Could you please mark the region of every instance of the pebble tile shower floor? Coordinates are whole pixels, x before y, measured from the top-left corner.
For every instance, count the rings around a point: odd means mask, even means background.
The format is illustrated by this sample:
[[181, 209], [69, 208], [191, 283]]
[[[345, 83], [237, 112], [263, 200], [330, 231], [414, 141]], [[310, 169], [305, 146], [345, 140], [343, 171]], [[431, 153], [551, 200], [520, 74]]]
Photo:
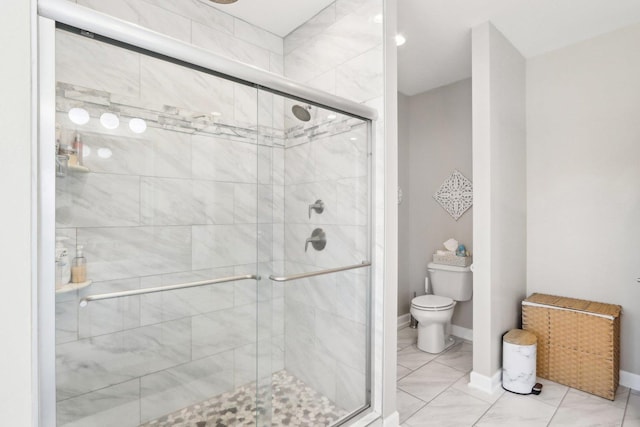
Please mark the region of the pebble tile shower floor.
[[[267, 405], [259, 405], [260, 409], [256, 412], [256, 383], [251, 383], [207, 400], [140, 425], [140, 427], [211, 427], [256, 426], [256, 413], [260, 416], [265, 414], [268, 409]], [[271, 426], [329, 426], [348, 413], [337, 407], [326, 397], [313, 389], [300, 380], [283, 370], [273, 374], [271, 392]]]

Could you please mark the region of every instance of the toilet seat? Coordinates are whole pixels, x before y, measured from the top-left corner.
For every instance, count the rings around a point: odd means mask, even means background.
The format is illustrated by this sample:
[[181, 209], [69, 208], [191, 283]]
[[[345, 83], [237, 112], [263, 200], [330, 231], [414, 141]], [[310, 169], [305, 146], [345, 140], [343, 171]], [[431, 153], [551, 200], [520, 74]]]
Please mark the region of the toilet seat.
[[423, 295], [413, 299], [411, 305], [415, 308], [419, 310], [430, 311], [440, 311], [447, 310], [455, 306], [455, 301], [451, 298], [435, 295]]

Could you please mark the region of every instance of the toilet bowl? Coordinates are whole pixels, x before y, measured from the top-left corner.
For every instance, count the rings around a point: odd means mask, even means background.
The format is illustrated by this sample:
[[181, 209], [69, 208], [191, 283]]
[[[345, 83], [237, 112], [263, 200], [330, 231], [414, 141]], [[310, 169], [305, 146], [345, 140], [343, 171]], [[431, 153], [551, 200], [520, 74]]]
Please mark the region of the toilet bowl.
[[418, 320], [418, 348], [423, 351], [430, 353], [440, 353], [449, 345], [454, 342], [447, 339], [456, 302], [450, 298], [434, 295], [423, 295], [413, 299], [410, 310], [411, 314]]
[[[454, 343], [453, 339], [450, 339], [451, 321], [457, 301], [469, 301], [472, 296], [472, 274], [469, 267], [461, 267], [429, 263], [428, 268], [429, 275], [425, 282], [426, 295], [415, 297], [411, 303], [410, 313], [418, 322], [418, 348], [423, 351], [438, 354]], [[429, 282], [433, 290], [433, 294], [429, 294]]]

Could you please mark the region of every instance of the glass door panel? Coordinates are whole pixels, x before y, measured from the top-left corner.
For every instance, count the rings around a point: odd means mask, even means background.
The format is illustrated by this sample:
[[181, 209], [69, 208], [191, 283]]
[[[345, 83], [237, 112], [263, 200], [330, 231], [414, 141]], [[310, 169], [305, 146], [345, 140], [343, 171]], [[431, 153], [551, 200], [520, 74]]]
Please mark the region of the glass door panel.
[[[258, 245], [258, 233], [267, 240], [270, 231], [258, 216], [266, 188], [257, 163], [268, 154], [257, 138], [257, 89], [139, 52], [59, 29], [56, 35], [56, 113], [60, 150], [56, 183], [56, 232], [58, 239], [56, 299], [56, 346], [57, 426], [92, 426], [235, 425], [256, 424], [256, 369], [261, 331], [257, 329], [261, 296], [257, 284], [258, 265], [271, 260], [268, 247]], [[86, 260], [86, 277], [73, 276], [76, 283], [67, 283], [69, 264], [82, 251]]]
[[[304, 425], [325, 426], [339, 424], [351, 414], [368, 406], [370, 401], [369, 385], [370, 287], [369, 268], [356, 268], [308, 277], [295, 278], [291, 276], [361, 265], [370, 259], [370, 153], [369, 122], [261, 90], [258, 95], [259, 115], [259, 146], [270, 147], [270, 156], [259, 159], [258, 174], [265, 178], [264, 193], [270, 200], [258, 212], [259, 221], [267, 227], [259, 235], [259, 246], [271, 238], [271, 265], [262, 264], [260, 286], [267, 296], [258, 301], [258, 315], [263, 327], [259, 332], [258, 379], [262, 382], [263, 398], [270, 402], [260, 425], [288, 425]], [[270, 271], [272, 280], [265, 280]]]

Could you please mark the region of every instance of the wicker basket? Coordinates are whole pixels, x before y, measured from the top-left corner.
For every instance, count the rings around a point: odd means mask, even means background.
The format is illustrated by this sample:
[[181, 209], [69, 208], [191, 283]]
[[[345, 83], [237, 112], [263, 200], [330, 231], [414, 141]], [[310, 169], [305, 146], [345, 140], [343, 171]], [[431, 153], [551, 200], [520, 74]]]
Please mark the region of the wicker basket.
[[522, 302], [522, 311], [523, 329], [533, 332], [538, 337], [537, 360], [537, 375], [541, 377], [609, 399], [614, 400], [619, 381], [620, 325], [620, 316], [622, 309], [619, 305], [615, 305], [541, 294], [534, 294]]
[[433, 254], [433, 262], [439, 264], [449, 265], [453, 266], [466, 267], [470, 266], [472, 262], [472, 256], [467, 256], [465, 257], [453, 255], [443, 255]]

